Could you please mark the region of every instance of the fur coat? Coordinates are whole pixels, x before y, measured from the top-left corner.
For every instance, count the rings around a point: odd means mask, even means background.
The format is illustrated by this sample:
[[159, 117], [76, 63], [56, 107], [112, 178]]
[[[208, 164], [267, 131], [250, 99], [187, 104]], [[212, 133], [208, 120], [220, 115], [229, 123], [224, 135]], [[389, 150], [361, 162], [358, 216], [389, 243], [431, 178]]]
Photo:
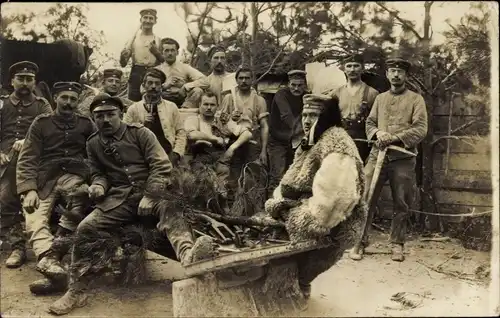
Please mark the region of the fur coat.
[[298, 149], [295, 154], [294, 160], [274, 192], [273, 197], [266, 202], [265, 207], [266, 212], [275, 218], [283, 218], [286, 222], [287, 231], [292, 241], [296, 241], [321, 238], [329, 234], [338, 238], [338, 235], [349, 235], [340, 240], [351, 244], [360, 234], [363, 222], [366, 217], [366, 206], [363, 200], [364, 184], [363, 164], [360, 158], [355, 144], [344, 129], [337, 127], [332, 127], [325, 131], [316, 143], [308, 150]]

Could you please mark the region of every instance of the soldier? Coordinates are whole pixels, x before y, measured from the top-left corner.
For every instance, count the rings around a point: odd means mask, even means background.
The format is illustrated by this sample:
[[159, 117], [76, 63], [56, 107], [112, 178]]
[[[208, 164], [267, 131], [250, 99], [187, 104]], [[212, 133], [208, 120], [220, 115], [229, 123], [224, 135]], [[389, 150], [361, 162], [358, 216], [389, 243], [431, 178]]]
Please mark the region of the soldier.
[[183, 123], [181, 119], [179, 110], [173, 102], [163, 99], [161, 95], [161, 87], [166, 79], [165, 75], [160, 69], [149, 69], [144, 76], [143, 85], [146, 90], [142, 100], [131, 105], [124, 117], [124, 122], [143, 124], [155, 134], [163, 148], [169, 156], [173, 165], [176, 166], [184, 155], [186, 144], [186, 135]]
[[[91, 185], [88, 190], [90, 198], [97, 202], [95, 208], [79, 225], [76, 232], [77, 240], [82, 237], [89, 237], [89, 233], [114, 231], [128, 224], [139, 222], [141, 216], [160, 216], [158, 228], [170, 241], [182, 266], [207, 256], [201, 252], [213, 250], [212, 241], [206, 237], [198, 238], [194, 243], [189, 225], [174, 211], [164, 211], [157, 200], [149, 195], [152, 193], [158, 193], [157, 189], [165, 188], [170, 182], [172, 166], [167, 155], [153, 133], [140, 124], [126, 124], [121, 119], [123, 105], [120, 99], [103, 94], [96, 97], [90, 106], [99, 132], [94, 134], [87, 140], [87, 150], [91, 171]], [[60, 315], [66, 314], [75, 308], [85, 305], [88, 272], [79, 270], [77, 265], [84, 261], [81, 256], [88, 257], [80, 245], [75, 245], [72, 252], [72, 263], [70, 268], [77, 268], [70, 272], [68, 291], [58, 300], [49, 307], [49, 312]]]
[[[37, 270], [49, 278], [57, 281], [66, 280], [66, 272], [59, 263], [66, 252], [60, 253], [52, 248], [54, 237], [51, 232], [49, 223], [56, 201], [61, 197], [86, 183], [89, 172], [84, 160], [86, 158], [85, 145], [87, 139], [96, 129], [90, 118], [76, 113], [78, 96], [82, 89], [80, 83], [68, 82], [59, 82], [54, 84], [53, 91], [56, 108], [54, 114], [39, 115], [31, 125], [18, 160], [17, 169], [17, 192], [23, 199], [23, 208], [25, 212], [27, 234], [30, 236], [30, 243], [37, 258]], [[78, 224], [83, 218], [84, 202], [72, 202], [72, 208], [68, 214], [62, 215], [59, 224], [58, 235], [68, 232], [73, 232]]]
[[124, 68], [127, 64], [129, 59], [132, 58], [132, 69], [129, 77], [128, 98], [133, 101], [139, 101], [141, 98], [140, 85], [144, 74], [148, 68], [158, 65], [164, 61], [164, 59], [159, 49], [160, 43], [160, 38], [154, 35], [153, 28], [157, 21], [157, 11], [154, 9], [144, 9], [140, 11], [141, 18], [140, 19], [141, 27], [134, 35], [132, 39], [127, 43], [120, 56], [120, 65]]
[[7, 268], [16, 268], [22, 265], [26, 260], [25, 244], [26, 244], [21, 223], [22, 219], [21, 208], [21, 203], [17, 194], [16, 185], [16, 168], [18, 153], [22, 148], [25, 136], [28, 131], [30, 125], [38, 115], [52, 113], [52, 108], [46, 99], [34, 95], [35, 79], [39, 69], [35, 63], [23, 61], [10, 66], [9, 71], [14, 92], [7, 96], [0, 96], [1, 137], [0, 148], [0, 180], [1, 232], [2, 240], [10, 243], [12, 251], [6, 262]]
[[[102, 91], [112, 96], [116, 96], [119, 92], [121, 86], [123, 73], [120, 69], [105, 69], [103, 72], [103, 76]], [[96, 88], [96, 92], [85, 98], [80, 104], [78, 108], [80, 113], [86, 116], [91, 117], [89, 109], [90, 104], [96, 95], [100, 93]], [[133, 102], [127, 98], [119, 97], [125, 105], [126, 110]]]
[[166, 75], [167, 80], [164, 86], [163, 98], [173, 102], [179, 107], [186, 108], [198, 108], [202, 93], [204, 89], [208, 88], [206, 81], [199, 81], [205, 77], [205, 75], [188, 64], [183, 63], [177, 60], [180, 46], [176, 40], [169, 38], [164, 38], [161, 42], [161, 46], [165, 62], [156, 67]]
[[[369, 140], [375, 140], [376, 144], [371, 151], [365, 169], [367, 190], [371, 183], [377, 159], [378, 149], [393, 144], [403, 147], [412, 152], [417, 154], [417, 146], [426, 136], [428, 127], [426, 106], [424, 99], [421, 95], [406, 89], [406, 81], [411, 64], [407, 61], [399, 58], [386, 60], [387, 70], [386, 75], [391, 85], [390, 90], [381, 94], [376, 97], [370, 113], [366, 121], [366, 134]], [[404, 153], [388, 151], [386, 158], [376, 186], [373, 193], [372, 203], [369, 210], [367, 224], [363, 238], [351, 251], [349, 255], [351, 259], [360, 260], [368, 243], [368, 230], [373, 216], [375, 203], [379, 196], [384, 183], [388, 180], [392, 191], [394, 208], [392, 221], [390, 238], [392, 245], [392, 253], [391, 260], [396, 261], [404, 261], [403, 251], [406, 234], [409, 210], [414, 198], [416, 177], [415, 172], [416, 158]]]
[[294, 150], [299, 145], [303, 135], [300, 119], [303, 106], [303, 97], [307, 89], [306, 76], [306, 72], [301, 70], [293, 70], [288, 73], [289, 82], [288, 87], [278, 90], [273, 99], [271, 106], [269, 124], [269, 145], [270, 177], [269, 192], [271, 193], [278, 184], [286, 170], [293, 160]]
[[[349, 135], [354, 139], [366, 139], [365, 128], [365, 123], [374, 101], [379, 92], [368, 85], [361, 80], [361, 76], [364, 70], [364, 61], [362, 55], [356, 54], [345, 59], [342, 64], [343, 70], [347, 78], [347, 83], [334, 91], [331, 95], [337, 97], [339, 101], [339, 105], [342, 112], [343, 122]], [[370, 149], [369, 145], [365, 142], [355, 141], [359, 153], [363, 162], [366, 162]]]

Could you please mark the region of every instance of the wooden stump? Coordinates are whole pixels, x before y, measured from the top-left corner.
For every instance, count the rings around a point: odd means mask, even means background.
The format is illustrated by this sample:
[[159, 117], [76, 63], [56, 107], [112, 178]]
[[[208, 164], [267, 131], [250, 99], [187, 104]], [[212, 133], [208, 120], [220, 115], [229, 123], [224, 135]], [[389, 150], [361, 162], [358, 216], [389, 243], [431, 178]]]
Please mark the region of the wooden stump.
[[233, 269], [213, 274], [208, 274], [200, 277], [184, 279], [173, 283], [173, 317], [222, 317], [277, 316], [294, 316], [292, 312], [304, 308], [305, 302], [298, 285], [296, 264], [292, 262], [283, 262], [278, 260], [270, 263], [264, 267], [247, 268], [244, 274], [240, 273], [245, 269]]

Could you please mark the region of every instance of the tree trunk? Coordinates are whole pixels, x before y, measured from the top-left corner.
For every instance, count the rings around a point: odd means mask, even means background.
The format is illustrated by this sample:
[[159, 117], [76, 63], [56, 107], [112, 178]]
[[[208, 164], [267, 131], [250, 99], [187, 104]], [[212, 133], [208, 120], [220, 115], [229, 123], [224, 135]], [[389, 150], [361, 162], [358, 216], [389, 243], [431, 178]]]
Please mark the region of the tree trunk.
[[[254, 72], [256, 71], [255, 66], [256, 46], [257, 42], [258, 20], [258, 15], [259, 13], [257, 8], [257, 4], [256, 2], [252, 2], [250, 11], [252, 28], [251, 31], [250, 53], [250, 67]], [[254, 86], [258, 85], [254, 82]]]
[[[434, 206], [433, 183], [433, 149], [431, 143], [434, 135], [433, 128], [433, 109], [437, 102], [435, 96], [426, 93], [425, 96], [428, 118], [428, 133], [422, 144], [422, 186], [421, 207], [424, 212], [435, 212]], [[426, 1], [424, 5], [425, 10], [424, 23], [424, 35], [422, 41], [423, 53], [423, 59], [425, 67], [424, 83], [428, 91], [432, 92], [432, 69], [430, 61], [430, 48], [431, 34], [430, 36], [431, 21], [430, 10], [433, 3], [432, 1]], [[440, 227], [438, 216], [428, 216], [428, 229], [432, 231], [439, 231]]]

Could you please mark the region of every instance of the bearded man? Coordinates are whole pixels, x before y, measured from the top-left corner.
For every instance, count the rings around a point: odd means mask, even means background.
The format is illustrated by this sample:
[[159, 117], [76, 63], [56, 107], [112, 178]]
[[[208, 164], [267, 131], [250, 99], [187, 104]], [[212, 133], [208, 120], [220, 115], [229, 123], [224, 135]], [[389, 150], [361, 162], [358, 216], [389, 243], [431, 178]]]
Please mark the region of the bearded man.
[[[76, 113], [78, 96], [82, 89], [80, 83], [66, 82], [59, 82], [54, 84], [53, 90], [56, 107], [54, 114], [47, 114], [38, 116], [30, 127], [18, 159], [17, 170], [17, 192], [23, 199], [23, 208], [25, 212], [26, 224], [26, 231], [30, 237], [30, 242], [38, 262], [36, 267], [39, 272], [56, 281], [66, 280], [66, 272], [60, 262], [66, 251], [57, 251], [52, 248], [54, 237], [51, 232], [49, 223], [56, 201], [61, 197], [85, 184], [89, 174], [89, 170], [84, 161], [86, 157], [85, 146], [87, 139], [96, 129], [90, 118]], [[62, 216], [59, 222], [59, 228], [56, 235], [62, 235], [73, 232], [84, 216], [84, 202], [72, 202], [72, 208], [69, 213]]]
[[325, 239], [331, 244], [327, 247], [292, 256], [291, 260], [297, 262], [298, 268], [299, 285], [305, 297], [309, 299], [311, 283], [317, 276], [331, 267], [342, 257], [344, 251], [352, 246], [361, 233], [366, 215], [366, 209], [362, 196], [364, 189], [364, 180], [363, 165], [353, 141], [342, 127], [341, 116], [338, 101], [325, 95], [305, 95], [302, 116], [302, 124], [305, 136], [295, 154], [294, 160], [274, 192], [272, 198], [265, 202], [265, 211], [274, 218], [284, 220], [289, 238], [293, 241], [300, 241], [314, 239], [320, 240]]
[[22, 148], [26, 135], [31, 124], [38, 115], [52, 113], [52, 108], [47, 100], [34, 94], [37, 73], [39, 69], [36, 64], [28, 61], [23, 61], [12, 65], [9, 69], [14, 92], [9, 95], [0, 97], [0, 115], [1, 127], [0, 150], [0, 208], [1, 222], [0, 235], [2, 242], [10, 243], [12, 252], [6, 261], [6, 268], [16, 268], [22, 266], [26, 259], [26, 241], [23, 235], [21, 205], [16, 187], [16, 167], [18, 155]]

